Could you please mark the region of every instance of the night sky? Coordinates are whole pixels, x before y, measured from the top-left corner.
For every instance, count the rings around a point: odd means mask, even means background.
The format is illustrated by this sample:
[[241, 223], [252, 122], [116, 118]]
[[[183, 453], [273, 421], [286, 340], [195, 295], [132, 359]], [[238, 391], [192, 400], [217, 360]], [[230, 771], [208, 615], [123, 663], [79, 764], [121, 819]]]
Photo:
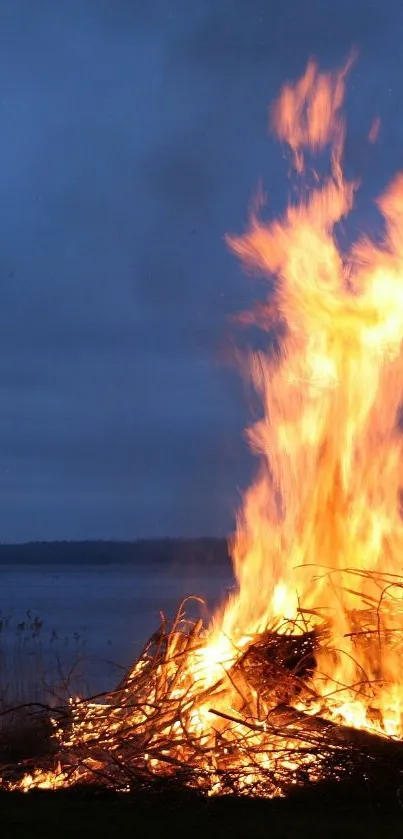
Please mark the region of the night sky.
[[[351, 126], [346, 148], [347, 173], [365, 177], [353, 222], [376, 232], [377, 219], [368, 202], [403, 163], [403, 3], [399, 0], [59, 0], [2, 0], [0, 7], [0, 343], [0, 496], [0, 541], [225, 534], [233, 527], [233, 514], [252, 469], [242, 435], [250, 414], [242, 383], [223, 361], [229, 317], [254, 299], [253, 282], [244, 275], [224, 243], [225, 232], [242, 232], [250, 203], [262, 178], [273, 210], [281, 210], [287, 195], [286, 163], [281, 150], [268, 135], [267, 107], [285, 80], [301, 75], [311, 54], [326, 68], [340, 66], [354, 44], [361, 50], [350, 77], [347, 108]], [[376, 148], [365, 141], [374, 115], [382, 117], [382, 130]]]

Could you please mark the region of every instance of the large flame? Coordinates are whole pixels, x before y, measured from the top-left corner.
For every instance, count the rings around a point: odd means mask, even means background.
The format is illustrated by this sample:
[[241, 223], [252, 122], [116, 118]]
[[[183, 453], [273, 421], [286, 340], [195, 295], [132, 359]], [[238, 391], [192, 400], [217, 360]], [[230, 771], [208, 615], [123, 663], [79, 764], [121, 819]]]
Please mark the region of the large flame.
[[[245, 496], [232, 545], [236, 590], [214, 617], [206, 633], [199, 624], [186, 633], [174, 631], [167, 639], [160, 635], [153, 659], [148, 652], [133, 668], [120, 695], [120, 706], [73, 702], [71, 729], [58, 735], [68, 755], [88, 749], [75, 771], [62, 769], [25, 776], [22, 787], [67, 785], [99, 769], [104, 777], [108, 754], [113, 753], [115, 770], [130, 753], [138, 772], [168, 774], [180, 766], [197, 770], [197, 783], [215, 793], [231, 787], [236, 772], [238, 790], [245, 791], [262, 781], [264, 795], [281, 792], [280, 776], [306, 766], [310, 779], [320, 777], [323, 769], [316, 747], [293, 752], [296, 734], [289, 707], [305, 721], [318, 711], [321, 718], [401, 739], [403, 735], [403, 588], [402, 584], [403, 526], [400, 503], [402, 455], [399, 409], [403, 382], [403, 175], [398, 175], [377, 203], [385, 228], [381, 246], [362, 236], [345, 255], [337, 244], [337, 224], [352, 211], [357, 184], [344, 179], [342, 163], [345, 126], [342, 111], [348, 65], [334, 73], [321, 73], [311, 61], [302, 80], [285, 86], [271, 111], [271, 128], [289, 148], [301, 193], [280, 220], [266, 222], [255, 212], [244, 236], [228, 238], [230, 246], [245, 264], [269, 278], [268, 299], [246, 318], [267, 333], [268, 352], [250, 354], [246, 370], [261, 399], [262, 415], [247, 435], [260, 460], [259, 474]], [[265, 690], [262, 677], [240, 667], [253, 643], [269, 631], [278, 639], [322, 633], [305, 686], [287, 681], [286, 671]], [[306, 158], [330, 150], [330, 171], [325, 177], [307, 168]], [[279, 724], [284, 703], [288, 707], [286, 727]], [[271, 348], [276, 333], [280, 350], [275, 354]], [[379, 128], [378, 123], [368, 138], [373, 143]]]
[[[326, 178], [315, 177], [316, 185], [286, 210], [283, 219], [265, 224], [255, 215], [245, 236], [229, 239], [231, 248], [248, 265], [275, 279], [275, 288], [257, 311], [255, 321], [268, 333], [280, 325], [284, 328], [279, 361], [262, 352], [250, 356], [249, 373], [263, 403], [263, 416], [249, 431], [249, 439], [261, 462], [258, 478], [248, 491], [238, 521], [232, 556], [239, 589], [215, 623], [230, 639], [263, 631], [275, 618], [295, 619], [299, 609], [318, 610], [329, 622], [331, 636], [328, 650], [320, 656], [316, 680], [323, 694], [339, 685], [354, 686], [354, 690], [339, 691], [327, 710], [344, 714], [349, 723], [366, 726], [376, 710], [388, 732], [402, 733], [403, 661], [392, 645], [379, 645], [379, 633], [357, 635], [356, 609], [377, 609], [377, 628], [391, 634], [402, 627], [402, 588], [398, 583], [403, 563], [403, 526], [399, 502], [402, 470], [402, 437], [398, 425], [403, 378], [403, 175], [398, 175], [377, 203], [384, 220], [385, 232], [382, 247], [360, 237], [346, 256], [339, 252], [334, 226], [351, 211], [357, 184], [345, 181], [341, 164], [345, 129], [341, 111], [347, 66], [337, 73], [320, 74], [312, 61], [298, 84], [285, 86], [271, 113], [273, 131], [289, 145], [297, 173], [305, 172], [304, 150], [315, 151], [331, 146], [331, 174]], [[375, 680], [377, 687], [357, 698], [357, 684]]]

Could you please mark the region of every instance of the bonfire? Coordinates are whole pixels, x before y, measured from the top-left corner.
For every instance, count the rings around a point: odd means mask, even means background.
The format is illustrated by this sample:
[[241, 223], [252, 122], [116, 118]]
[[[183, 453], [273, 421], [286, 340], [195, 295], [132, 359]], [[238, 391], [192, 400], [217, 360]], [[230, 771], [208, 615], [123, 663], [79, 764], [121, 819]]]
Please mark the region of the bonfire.
[[[183, 604], [171, 624], [163, 621], [115, 692], [90, 700], [72, 699], [66, 713], [54, 715], [54, 753], [39, 767], [22, 767], [22, 778], [3, 766], [3, 785], [8, 788], [67, 787], [79, 783], [97, 783], [122, 791], [172, 783], [192, 787], [209, 795], [229, 793], [270, 797], [285, 795], [297, 786], [355, 777], [387, 779], [398, 788], [403, 782], [403, 527], [401, 503], [402, 438], [399, 408], [403, 387], [403, 175], [398, 175], [377, 202], [384, 233], [380, 243], [359, 237], [346, 254], [338, 245], [340, 223], [352, 211], [358, 183], [346, 180], [342, 166], [345, 126], [342, 110], [349, 64], [336, 72], [322, 73], [312, 60], [298, 83], [285, 85], [270, 112], [271, 129], [288, 148], [297, 194], [280, 219], [267, 220], [261, 206], [256, 207], [245, 235], [228, 237], [229, 246], [245, 265], [268, 280], [266, 299], [240, 319], [266, 333], [267, 351], [251, 352], [243, 367], [262, 401], [260, 417], [246, 434], [260, 464], [256, 479], [245, 495], [230, 548], [237, 587], [207, 625], [186, 618], [188, 604]], [[314, 169], [314, 156], [329, 153], [329, 166], [325, 176]], [[369, 143], [375, 139], [377, 125], [370, 130]]]

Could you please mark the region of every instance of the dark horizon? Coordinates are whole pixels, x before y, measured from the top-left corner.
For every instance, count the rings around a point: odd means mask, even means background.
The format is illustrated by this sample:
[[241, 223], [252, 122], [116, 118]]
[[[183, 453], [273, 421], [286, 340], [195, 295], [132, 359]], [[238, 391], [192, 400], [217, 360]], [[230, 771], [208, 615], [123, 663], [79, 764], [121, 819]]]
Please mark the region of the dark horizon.
[[24, 567], [48, 566], [55, 567], [70, 566], [95, 567], [109, 565], [153, 566], [169, 568], [177, 565], [191, 567], [207, 568], [213, 566], [230, 564], [229, 547], [226, 539], [204, 537], [197, 539], [139, 539], [134, 541], [100, 540], [39, 542], [0, 544], [0, 568], [5, 566]]
[[61, 538], [53, 540], [46, 539], [40, 540], [30, 540], [22, 542], [0, 542], [0, 548], [15, 547], [37, 546], [42, 545], [73, 545], [100, 544], [135, 545], [139, 543], [157, 543], [155, 542], [176, 543], [219, 542], [227, 541], [230, 537], [210, 535], [204, 536], [199, 536], [189, 537], [177, 536], [139, 537], [133, 539], [105, 538], [99, 539], [90, 537], [78, 540]]
[[[233, 530], [235, 513], [255, 467], [243, 437], [251, 417], [241, 377], [226, 362], [231, 316], [253, 304], [257, 289], [225, 247], [224, 236], [244, 230], [250, 205], [260, 182], [269, 194], [271, 214], [281, 212], [288, 197], [287, 162], [268, 132], [268, 107], [287, 79], [300, 77], [313, 54], [323, 68], [339, 67], [355, 44], [360, 52], [348, 82], [346, 107], [348, 120], [345, 166], [348, 177], [363, 178], [351, 224], [376, 235], [378, 220], [372, 201], [396, 171], [403, 168], [402, 95], [399, 82], [403, 5], [395, 0], [369, 3], [365, 0], [307, 0], [301, 15], [300, 0], [249, 0], [205, 0], [200, 4], [179, 0], [156, 0], [152, 3], [104, 0], [4, 0], [0, 7], [1, 83], [0, 183], [3, 209], [0, 227], [0, 385], [3, 395], [0, 422], [0, 538], [3, 543], [114, 538], [120, 541], [182, 534], [185, 539], [206, 531], [224, 539]], [[371, 147], [366, 140], [375, 117], [381, 120], [379, 142]]]

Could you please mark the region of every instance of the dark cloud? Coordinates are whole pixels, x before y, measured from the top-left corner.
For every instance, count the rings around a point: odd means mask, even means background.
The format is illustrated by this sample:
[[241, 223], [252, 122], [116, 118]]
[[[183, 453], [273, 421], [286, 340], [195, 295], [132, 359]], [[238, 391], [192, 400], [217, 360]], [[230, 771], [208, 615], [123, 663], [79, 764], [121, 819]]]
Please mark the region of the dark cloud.
[[[226, 532], [251, 467], [241, 435], [248, 417], [241, 383], [218, 361], [228, 329], [228, 315], [247, 305], [256, 292], [225, 247], [224, 233], [242, 230], [257, 183], [263, 178], [274, 211], [284, 206], [286, 179], [281, 154], [267, 134], [267, 106], [284, 80], [300, 73], [312, 53], [326, 66], [340, 65], [354, 43], [362, 53], [351, 75], [348, 102], [351, 129], [346, 151], [347, 168], [368, 178], [359, 206], [359, 220], [368, 219], [367, 201], [402, 163], [402, 97], [399, 78], [403, 8], [400, 2], [359, 0], [226, 0], [137, 2], [133, 0], [5, 0], [0, 7], [0, 390], [0, 496], [3, 515], [0, 539], [70, 538]], [[375, 109], [383, 121], [379, 145], [362, 153]]]
[[363, 51], [370, 50], [377, 52], [385, 34], [389, 34], [390, 25], [395, 21], [398, 11], [397, 2], [381, 3], [364, 0], [330, 0], [325, 4], [320, 0], [309, 0], [303, 5], [297, 0], [250, 0], [247, 8], [241, 1], [225, 0], [207, 4], [205, 11], [191, 33], [185, 31], [180, 38], [180, 61], [184, 57], [190, 65], [202, 68], [203, 73], [216, 77], [220, 74], [220, 81], [230, 87], [235, 83], [250, 91], [250, 77], [259, 74], [262, 82], [271, 86], [282, 82], [285, 76], [292, 76], [301, 71], [306, 63], [307, 55], [313, 54], [325, 64], [340, 63], [353, 46], [359, 46]]

